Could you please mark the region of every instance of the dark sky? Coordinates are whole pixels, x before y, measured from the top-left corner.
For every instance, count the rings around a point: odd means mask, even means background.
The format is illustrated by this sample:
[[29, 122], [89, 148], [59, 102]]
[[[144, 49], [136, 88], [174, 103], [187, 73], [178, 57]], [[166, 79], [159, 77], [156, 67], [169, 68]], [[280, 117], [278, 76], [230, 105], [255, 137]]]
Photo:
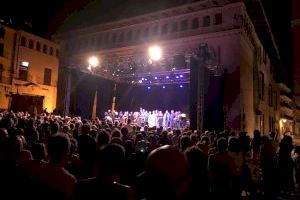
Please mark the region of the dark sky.
[[[39, 35], [49, 38], [62, 24], [65, 18], [71, 19], [69, 16], [78, 17], [78, 14], [72, 15], [71, 14], [83, 9], [89, 3], [93, 5], [96, 3], [102, 6], [100, 11], [96, 11], [100, 16], [111, 8], [120, 7], [119, 12], [122, 8], [121, 5], [125, 2], [141, 2], [141, 0], [97, 0], [93, 1], [87, 0], [43, 0], [39, 1], [33, 0], [9, 0], [0, 6], [0, 19], [6, 18], [7, 19], [11, 18], [18, 27]], [[290, 0], [283, 1], [273, 0], [262, 0], [264, 4], [275, 38], [279, 48], [284, 65], [287, 66], [287, 73], [289, 73], [291, 62], [290, 20], [291, 11], [290, 13]], [[161, 4], [162, 0], [151, 0], [152, 5]], [[172, 0], [172, 2], [181, 2], [184, 0]], [[23, 21], [29, 22], [25, 27]], [[163, 0], [167, 2], [169, 0]]]

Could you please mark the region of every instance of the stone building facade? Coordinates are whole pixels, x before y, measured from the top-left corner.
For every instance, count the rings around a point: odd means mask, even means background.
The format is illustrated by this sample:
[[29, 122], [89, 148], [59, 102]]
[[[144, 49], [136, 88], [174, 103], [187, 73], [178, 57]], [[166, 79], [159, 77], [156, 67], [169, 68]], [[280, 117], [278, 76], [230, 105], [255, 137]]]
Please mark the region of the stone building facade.
[[[213, 1], [188, 1], [184, 4], [148, 13], [80, 28], [76, 28], [59, 33], [54, 38], [60, 43], [62, 50], [62, 71], [66, 72], [72, 68], [77, 68], [86, 73], [88, 56], [97, 56], [101, 63], [95, 74], [112, 80], [121, 81], [124, 74], [123, 69], [114, 66], [126, 65], [126, 60], [131, 60], [140, 67], [148, 60], [147, 51], [149, 46], [156, 45], [162, 47], [164, 64], [169, 66], [169, 63], [174, 63], [175, 56], [182, 55], [185, 59], [185, 68], [189, 70], [187, 61], [191, 58], [198, 60], [202, 58], [197, 53], [201, 44], [206, 44], [208, 48], [209, 58], [205, 63], [206, 75], [210, 81], [201, 83], [205, 85], [205, 95], [210, 96], [204, 101], [209, 101], [218, 98], [222, 99], [221, 112], [223, 116], [224, 127], [239, 131], [246, 131], [251, 135], [256, 128], [266, 134], [271, 131], [280, 131], [280, 91], [276, 82], [276, 78], [281, 67], [276, 45], [262, 6], [258, 1], [236, 1], [217, 0]], [[225, 81], [214, 87], [209, 86], [216, 74], [223, 77]], [[64, 87], [61, 91], [64, 109], [69, 109], [67, 93]], [[222, 96], [214, 97], [213, 91], [222, 87]], [[265, 26], [263, 31], [257, 23], [258, 18]], [[71, 84], [66, 78], [67, 74], [61, 73], [65, 83]], [[268, 36], [261, 39], [262, 33]], [[264, 38], [268, 38], [266, 43]], [[163, 69], [167, 71], [172, 69]], [[134, 79], [129, 79], [134, 82]]]
[[11, 109], [20, 111], [41, 112], [46, 109], [48, 112], [52, 112], [56, 107], [57, 86], [59, 63], [58, 55], [59, 51], [59, 47], [56, 43], [26, 32], [13, 29], [3, 25], [0, 25], [0, 103], [0, 109]]

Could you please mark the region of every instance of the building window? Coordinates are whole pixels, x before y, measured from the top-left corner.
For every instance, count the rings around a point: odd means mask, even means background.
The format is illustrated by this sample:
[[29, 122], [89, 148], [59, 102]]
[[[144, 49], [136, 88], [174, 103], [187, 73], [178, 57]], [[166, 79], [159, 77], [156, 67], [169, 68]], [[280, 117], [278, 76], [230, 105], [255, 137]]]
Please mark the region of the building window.
[[206, 27], [210, 26], [210, 16], [205, 16], [203, 19], [203, 26]]
[[53, 47], [50, 47], [50, 52], [49, 52], [51, 56], [54, 54]]
[[267, 54], [264, 48], [263, 51], [263, 61], [265, 65], [267, 62]]
[[278, 104], [277, 93], [276, 91], [273, 92], [274, 106], [274, 110], [277, 110], [278, 109], [278, 105], [276, 104]]
[[259, 72], [259, 85], [258, 83], [259, 87], [259, 98], [260, 100], [264, 100], [264, 74], [261, 72]]
[[0, 28], [0, 38], [4, 38], [5, 34], [5, 29], [4, 28]]
[[123, 42], [124, 40], [124, 32], [121, 32], [119, 38], [119, 42]]
[[4, 54], [4, 44], [2, 43], [0, 43], [0, 56], [2, 56], [3, 58]]
[[51, 80], [52, 70], [48, 68], [45, 68], [44, 73], [44, 85], [51, 85]]
[[156, 25], [154, 26], [152, 31], [153, 35], [157, 35], [158, 31], [158, 26]]
[[217, 13], [215, 16], [215, 25], [223, 24], [222, 23], [222, 13]]
[[117, 35], [115, 32], [112, 37], [112, 42], [113, 44], [116, 43]]
[[140, 39], [140, 35], [141, 31], [139, 28], [136, 32], [135, 39], [138, 40]]
[[45, 53], [46, 54], [48, 50], [47, 44], [46, 46], [44, 43], [43, 48], [43, 53]]
[[173, 33], [178, 31], [178, 23], [177, 22], [173, 22], [171, 32]]
[[130, 41], [132, 40], [132, 31], [130, 30], [127, 34], [127, 40]]
[[28, 79], [28, 72], [29, 62], [25, 61], [22, 61], [19, 67], [19, 80], [27, 81]]
[[149, 28], [147, 28], [149, 27], [145, 28], [144, 32], [144, 36], [146, 39], [149, 35]]
[[268, 91], [269, 95], [269, 106], [272, 107], [273, 105], [273, 95], [272, 86], [270, 83], [269, 88], [269, 93]]
[[3, 73], [4, 69], [3, 64], [0, 64], [0, 81], [1, 83], [3, 79], [2, 75], [3, 77]]
[[181, 31], [187, 30], [188, 26], [188, 21], [187, 20], [183, 20], [181, 23], [181, 28], [180, 26]]
[[59, 51], [60, 50], [56, 49], [56, 57], [59, 57]]
[[192, 21], [192, 29], [197, 29], [199, 26], [199, 19], [198, 18], [194, 18]]
[[33, 49], [34, 44], [33, 40], [29, 40], [29, 45], [27, 46], [31, 49]]
[[26, 46], [26, 42], [27, 42], [25, 37], [22, 37], [21, 40], [21, 46], [25, 46], [24, 47]]
[[102, 38], [100, 34], [97, 39], [97, 43], [96, 46], [98, 46], [98, 47], [102, 45]]
[[40, 43], [38, 41], [36, 44], [36, 50], [39, 51], [40, 51], [41, 47]]
[[163, 34], [167, 34], [168, 32], [168, 24], [164, 24], [162, 27], [161, 33]]

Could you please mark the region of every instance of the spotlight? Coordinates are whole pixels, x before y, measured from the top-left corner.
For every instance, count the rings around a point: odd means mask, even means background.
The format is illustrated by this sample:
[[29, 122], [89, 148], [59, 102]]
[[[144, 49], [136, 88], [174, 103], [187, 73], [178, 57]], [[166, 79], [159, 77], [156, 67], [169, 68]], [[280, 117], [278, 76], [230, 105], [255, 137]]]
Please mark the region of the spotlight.
[[149, 79], [146, 78], [143, 80], [147, 81]]
[[152, 88], [149, 86], [146, 88], [149, 90]]
[[167, 87], [164, 86], [161, 88], [165, 89]]
[[142, 79], [142, 81], [146, 79], [142, 78], [141, 81]]
[[162, 51], [160, 47], [158, 46], [154, 46], [150, 47], [148, 51], [150, 59], [156, 61], [160, 60], [162, 56]]
[[180, 85], [180, 88], [183, 88], [183, 85]]
[[166, 76], [166, 79], [169, 79], [169, 76]]
[[183, 78], [183, 75], [180, 75], [180, 78]]
[[95, 56], [93, 56], [89, 58], [88, 61], [88, 62], [91, 67], [95, 67], [98, 66], [99, 62], [98, 58]]
[[155, 77], [153, 78], [156, 80], [159, 78]]
[[176, 76], [176, 79], [180, 78], [178, 77], [180, 76]]
[[140, 83], [142, 83], [142, 80], [137, 81]]

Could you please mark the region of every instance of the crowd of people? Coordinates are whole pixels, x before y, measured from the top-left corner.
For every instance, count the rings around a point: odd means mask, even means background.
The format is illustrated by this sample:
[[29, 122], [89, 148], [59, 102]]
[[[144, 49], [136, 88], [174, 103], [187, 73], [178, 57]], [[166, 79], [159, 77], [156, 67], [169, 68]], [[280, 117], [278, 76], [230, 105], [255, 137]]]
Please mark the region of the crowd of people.
[[73, 118], [57, 116], [49, 114], [31, 115], [27, 113], [7, 111], [2, 111], [0, 115], [0, 199], [33, 199], [37, 198], [52, 199], [120, 199], [128, 200], [139, 199], [155, 200], [164, 199], [174, 200], [179, 199], [187, 200], [194, 199], [265, 199], [288, 198], [300, 188], [300, 148], [293, 145], [293, 137], [286, 135], [278, 142], [275, 133], [263, 134], [256, 130], [250, 138], [247, 133], [227, 130], [219, 133], [195, 131], [187, 129], [177, 129], [158, 127], [151, 128], [146, 125], [142, 127], [131, 124], [130, 119], [125, 123], [113, 122], [99, 119], [89, 120], [78, 117]]
[[132, 112], [126, 111], [113, 111], [109, 110], [104, 114], [106, 119], [107, 120], [111, 121], [113, 123], [116, 121], [123, 124], [127, 124], [128, 118], [134, 124], [135, 124], [141, 127], [145, 126], [145, 125], [151, 128], [156, 127], [163, 127], [164, 130], [170, 127], [170, 128], [175, 129], [179, 129], [189, 127], [189, 121], [186, 114], [180, 111], [176, 111], [172, 110], [170, 112], [167, 110], [164, 112], [160, 110], [157, 110], [149, 111], [145, 109], [141, 108], [140, 109], [139, 111], [130, 111]]

